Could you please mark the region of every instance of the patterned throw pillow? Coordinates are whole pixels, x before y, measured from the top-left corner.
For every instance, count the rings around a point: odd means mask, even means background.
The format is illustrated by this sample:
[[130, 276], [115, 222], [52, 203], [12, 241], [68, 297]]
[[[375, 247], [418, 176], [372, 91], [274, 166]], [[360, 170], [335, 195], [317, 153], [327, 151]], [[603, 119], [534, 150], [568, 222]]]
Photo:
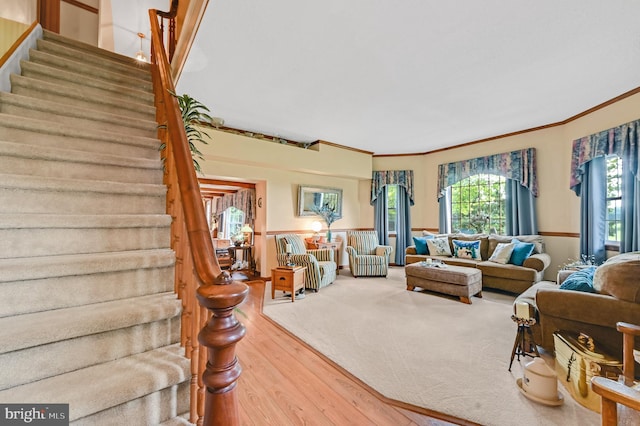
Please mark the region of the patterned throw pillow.
[[452, 255], [448, 239], [447, 237], [438, 237], [440, 238], [435, 238], [427, 240], [428, 250], [431, 255], [442, 256], [450, 256]]
[[475, 259], [481, 259], [480, 252], [480, 241], [464, 241], [452, 239], [454, 250], [454, 257], [458, 258]]
[[488, 260], [494, 262], [502, 264], [506, 264], [509, 260], [516, 244], [512, 243], [498, 243], [492, 255]]

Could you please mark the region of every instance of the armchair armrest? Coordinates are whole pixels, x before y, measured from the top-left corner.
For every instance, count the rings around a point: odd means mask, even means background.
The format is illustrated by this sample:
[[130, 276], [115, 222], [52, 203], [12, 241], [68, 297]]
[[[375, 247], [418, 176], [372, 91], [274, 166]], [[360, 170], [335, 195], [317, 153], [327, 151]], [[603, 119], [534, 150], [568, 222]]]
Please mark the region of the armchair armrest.
[[347, 246], [346, 248], [346, 252], [351, 256], [357, 256], [357, 252], [354, 247], [350, 246]]
[[315, 256], [318, 261], [335, 261], [334, 258], [334, 250], [330, 249], [309, 249], [311, 250], [307, 250], [307, 254]]
[[416, 247], [417, 246], [414, 245], [406, 247], [405, 252], [405, 254], [414, 255], [418, 254], [417, 253]]
[[393, 249], [393, 247], [391, 246], [377, 246], [376, 249], [376, 255], [381, 256], [388, 256], [391, 252]]
[[606, 417], [610, 416], [616, 420], [616, 403], [622, 404], [635, 410], [640, 411], [640, 392], [621, 383], [599, 376], [595, 376], [591, 382], [593, 391], [602, 397], [603, 425]]
[[523, 266], [529, 268], [534, 269], [539, 272], [544, 271], [549, 266], [551, 262], [551, 258], [549, 254], [545, 253], [537, 253], [530, 256], [523, 262]]

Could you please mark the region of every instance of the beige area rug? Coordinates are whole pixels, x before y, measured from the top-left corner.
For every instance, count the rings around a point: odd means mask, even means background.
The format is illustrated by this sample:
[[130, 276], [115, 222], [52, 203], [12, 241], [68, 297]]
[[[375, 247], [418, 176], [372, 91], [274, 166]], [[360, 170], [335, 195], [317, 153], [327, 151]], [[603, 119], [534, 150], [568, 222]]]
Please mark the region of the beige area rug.
[[[265, 290], [263, 313], [386, 397], [485, 425], [513, 426], [546, 425], [600, 425], [600, 416], [577, 404], [559, 384], [559, 390], [565, 401], [561, 407], [551, 407], [534, 402], [522, 395], [515, 380], [522, 376], [522, 367], [532, 358], [515, 359], [510, 373], [508, 367], [517, 327], [511, 319], [513, 297], [485, 290], [483, 299], [472, 297], [472, 305], [461, 303], [456, 299], [431, 293], [405, 290], [404, 268], [396, 267], [391, 270], [388, 278], [352, 278], [348, 271], [343, 271], [334, 283], [316, 293], [308, 291], [305, 298], [292, 303], [278, 291], [275, 300], [271, 299], [270, 282]], [[553, 359], [545, 357], [549, 364]]]

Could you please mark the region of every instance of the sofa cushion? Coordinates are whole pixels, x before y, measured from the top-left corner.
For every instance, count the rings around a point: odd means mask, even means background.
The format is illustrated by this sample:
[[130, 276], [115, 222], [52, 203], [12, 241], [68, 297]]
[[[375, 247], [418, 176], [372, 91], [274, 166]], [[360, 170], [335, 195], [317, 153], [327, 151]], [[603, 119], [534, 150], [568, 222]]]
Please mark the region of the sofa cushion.
[[489, 248], [487, 249], [490, 257], [498, 243], [510, 243], [513, 238], [517, 238], [521, 242], [530, 243], [534, 243], [534, 248], [533, 253], [545, 253], [544, 242], [542, 236], [538, 235], [526, 235], [510, 236], [494, 235], [490, 235], [488, 239]]
[[416, 249], [416, 254], [424, 255], [428, 255], [429, 253], [427, 244], [427, 240], [429, 239], [433, 239], [435, 237], [431, 236], [426, 236], [422, 237], [413, 237], [413, 239]]
[[476, 267], [482, 270], [483, 274], [490, 277], [501, 278], [513, 280], [536, 282], [538, 280], [537, 271], [531, 269], [509, 264], [501, 264], [489, 261], [478, 262]]
[[506, 264], [510, 258], [512, 254], [515, 244], [511, 243], [498, 243], [494, 250], [492, 256], [487, 260], [494, 262], [502, 264]]
[[472, 241], [463, 241], [454, 239], [452, 242], [454, 250], [453, 253], [454, 257], [458, 258], [475, 259], [481, 259], [480, 252], [480, 240]]
[[559, 288], [563, 290], [567, 290], [580, 291], [592, 293], [597, 293], [593, 286], [593, 278], [596, 268], [595, 266], [582, 269], [573, 273], [567, 278], [562, 283]]
[[427, 240], [428, 249], [430, 254], [438, 256], [451, 256], [452, 254], [449, 244], [448, 237], [438, 237]]
[[640, 252], [632, 252], [620, 254], [609, 259], [597, 268], [594, 275], [594, 288], [601, 293], [610, 295], [618, 299], [625, 300], [631, 302], [640, 303], [640, 281], [637, 279], [640, 274]]
[[519, 241], [516, 237], [511, 242], [515, 245], [512, 253], [508, 263], [510, 263], [518, 266], [522, 266], [525, 260], [532, 254], [535, 247], [533, 243], [527, 243]]

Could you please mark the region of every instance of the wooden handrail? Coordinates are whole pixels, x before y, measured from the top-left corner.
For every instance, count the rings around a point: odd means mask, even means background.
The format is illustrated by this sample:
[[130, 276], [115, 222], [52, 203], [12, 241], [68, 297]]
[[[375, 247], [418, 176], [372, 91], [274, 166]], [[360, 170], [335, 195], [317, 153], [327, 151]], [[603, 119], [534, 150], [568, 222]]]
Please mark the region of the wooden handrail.
[[[158, 134], [164, 145], [165, 170], [164, 179], [167, 186], [167, 213], [172, 216], [172, 247], [176, 254], [176, 291], [183, 305], [181, 340], [186, 356], [191, 359], [191, 398], [190, 421], [200, 425], [239, 425], [238, 407], [235, 386], [242, 371], [235, 354], [235, 345], [245, 335], [245, 327], [235, 319], [234, 310], [245, 298], [249, 289], [244, 283], [231, 280], [229, 273], [222, 271], [215, 256], [190, 150], [177, 100], [171, 93], [175, 93], [174, 87], [160, 29], [158, 11], [150, 9], [151, 35], [151, 67], [158, 123], [161, 124]], [[207, 354], [200, 350], [200, 344], [208, 348]]]
[[157, 16], [161, 18], [160, 23], [159, 39], [164, 40], [164, 19], [169, 20], [169, 29], [167, 37], [168, 47], [167, 51], [168, 61], [171, 62], [173, 58], [175, 52], [176, 44], [176, 27], [175, 20], [178, 12], [178, 8], [179, 0], [172, 0], [171, 6], [169, 11], [165, 12], [157, 10], [156, 11]]

